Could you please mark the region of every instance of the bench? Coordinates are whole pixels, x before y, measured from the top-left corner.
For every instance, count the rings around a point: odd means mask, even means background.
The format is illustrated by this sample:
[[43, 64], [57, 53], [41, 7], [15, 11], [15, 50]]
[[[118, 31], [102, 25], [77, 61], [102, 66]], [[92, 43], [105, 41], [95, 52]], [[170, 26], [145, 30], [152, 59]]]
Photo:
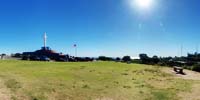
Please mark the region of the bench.
[[180, 74], [183, 74], [183, 68], [181, 67], [174, 66], [173, 69], [174, 67], [174, 71]]

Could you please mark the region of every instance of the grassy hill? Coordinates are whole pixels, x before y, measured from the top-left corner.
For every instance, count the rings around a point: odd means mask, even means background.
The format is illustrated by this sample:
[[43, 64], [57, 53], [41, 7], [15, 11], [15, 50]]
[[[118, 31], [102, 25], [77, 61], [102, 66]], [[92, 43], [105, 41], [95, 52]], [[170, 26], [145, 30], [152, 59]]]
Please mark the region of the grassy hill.
[[47, 62], [40, 62], [18, 61], [0, 61], [0, 98], [4, 98], [4, 100], [182, 100], [181, 94], [186, 93], [192, 92], [192, 86], [199, 83], [200, 81], [190, 80], [186, 80], [178, 78], [171, 74], [163, 72], [161, 67], [143, 65], [133, 64], [129, 64], [113, 62], [93, 62], [69, 63]]

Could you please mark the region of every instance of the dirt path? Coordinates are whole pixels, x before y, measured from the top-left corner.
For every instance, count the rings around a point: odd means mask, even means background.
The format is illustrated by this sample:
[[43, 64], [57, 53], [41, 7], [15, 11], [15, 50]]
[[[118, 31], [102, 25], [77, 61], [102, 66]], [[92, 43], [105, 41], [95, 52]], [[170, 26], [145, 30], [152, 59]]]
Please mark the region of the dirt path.
[[10, 93], [9, 89], [6, 88], [6, 87], [0, 79], [0, 100], [11, 100], [11, 93]]
[[180, 74], [176, 74], [173, 70], [172, 68], [164, 68], [163, 71], [167, 73], [172, 74], [176, 77], [190, 80], [199, 80], [200, 82], [200, 73], [188, 70], [184, 70], [185, 75]]
[[185, 75], [177, 74], [174, 72], [172, 68], [164, 68], [163, 71], [167, 73], [171, 74], [178, 78], [182, 78], [188, 80], [193, 80], [198, 82], [196, 83], [194, 83], [191, 89], [191, 91], [187, 92], [182, 92], [177, 94], [179, 98], [180, 96], [181, 100], [200, 100], [200, 83], [199, 85], [200, 81], [200, 73], [188, 70], [184, 70]]

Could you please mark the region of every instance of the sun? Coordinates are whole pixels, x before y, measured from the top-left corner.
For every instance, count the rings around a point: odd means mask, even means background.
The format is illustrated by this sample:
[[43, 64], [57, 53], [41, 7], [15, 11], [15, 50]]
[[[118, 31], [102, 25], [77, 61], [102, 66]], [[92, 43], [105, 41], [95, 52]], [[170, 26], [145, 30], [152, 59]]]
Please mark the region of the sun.
[[136, 9], [148, 10], [152, 8], [154, 3], [154, 0], [130, 0], [130, 2], [132, 6], [138, 8]]
[[135, 0], [136, 5], [141, 8], [143, 9], [147, 9], [151, 7], [153, 2], [153, 0]]

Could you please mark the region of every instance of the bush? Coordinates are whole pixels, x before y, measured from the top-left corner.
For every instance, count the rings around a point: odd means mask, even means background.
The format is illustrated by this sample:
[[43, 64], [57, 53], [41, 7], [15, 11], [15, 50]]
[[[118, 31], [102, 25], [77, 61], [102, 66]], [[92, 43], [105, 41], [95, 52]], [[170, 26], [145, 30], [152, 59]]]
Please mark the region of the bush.
[[191, 66], [183, 66], [184, 69], [193, 70], [193, 67]]
[[132, 63], [140, 64], [141, 62], [141, 60], [139, 59], [135, 59], [131, 61], [133, 62]]
[[112, 61], [114, 60], [110, 57], [103, 56], [99, 56], [98, 59], [98, 60], [103, 61]]
[[192, 70], [195, 71], [200, 72], [200, 64], [197, 64], [193, 66]]
[[116, 61], [120, 61], [122, 59], [118, 57], [114, 60]]
[[131, 61], [131, 57], [129, 56], [125, 56], [121, 59], [125, 62], [127, 62]]
[[150, 64], [151, 61], [147, 54], [139, 54], [140, 59], [142, 64]]

